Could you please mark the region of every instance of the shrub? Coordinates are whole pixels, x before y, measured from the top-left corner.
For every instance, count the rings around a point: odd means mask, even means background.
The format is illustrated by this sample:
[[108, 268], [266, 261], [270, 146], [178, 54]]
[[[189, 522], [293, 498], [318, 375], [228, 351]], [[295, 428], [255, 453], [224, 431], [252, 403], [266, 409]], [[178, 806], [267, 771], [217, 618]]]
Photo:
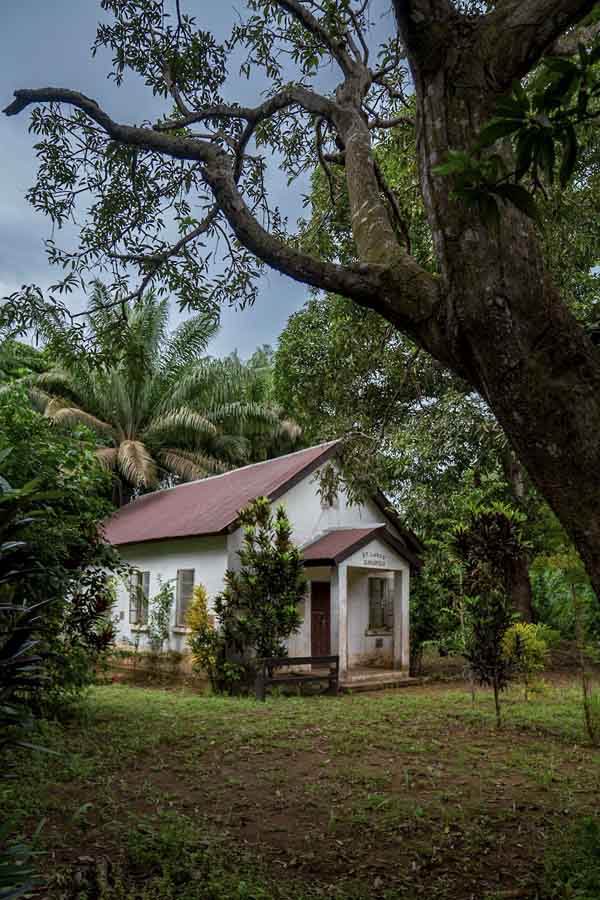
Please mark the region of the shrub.
[[465, 616], [467, 628], [465, 655], [474, 674], [482, 684], [493, 686], [497, 727], [501, 722], [499, 694], [507, 685], [511, 675], [511, 665], [503, 650], [503, 640], [514, 619], [511, 591], [516, 562], [521, 556], [523, 548], [520, 529], [523, 516], [500, 503], [490, 507], [473, 509], [466, 524], [456, 529], [454, 540], [455, 549], [464, 566]]
[[279, 506], [273, 518], [268, 499], [263, 497], [252, 502], [239, 513], [244, 532], [242, 547], [238, 553], [241, 565], [239, 571], [226, 571], [224, 589], [215, 599], [215, 612], [219, 630], [215, 629], [208, 613], [206, 593], [203, 588], [196, 592], [187, 622], [192, 631], [190, 644], [197, 668], [207, 671], [214, 690], [222, 692], [249, 685], [255, 674], [254, 658], [286, 655], [285, 639], [300, 627], [301, 621], [297, 606], [305, 597], [306, 581], [300, 552], [291, 539], [292, 529], [284, 508]]
[[159, 591], [149, 599], [148, 608], [147, 634], [150, 649], [153, 654], [158, 655], [162, 652], [164, 644], [169, 640], [171, 613], [175, 599], [172, 581], [163, 582], [159, 575]]
[[214, 619], [208, 612], [208, 597], [206, 589], [203, 585], [199, 584], [194, 588], [192, 601], [187, 611], [186, 623], [191, 633], [188, 637], [188, 644], [191, 651], [194, 671], [200, 674], [207, 674], [213, 690], [217, 690], [217, 662], [220, 649], [220, 641], [214, 626]]
[[61, 434], [51, 422], [33, 410], [24, 391], [17, 387], [3, 391], [0, 407], [0, 467], [4, 489], [11, 483], [16, 491], [27, 491], [32, 484], [36, 493], [29, 498], [26, 519], [19, 538], [27, 543], [31, 577], [15, 584], [11, 602], [22, 609], [31, 606], [34, 597], [52, 601], [44, 608], [38, 631], [47, 655], [46, 678], [35, 691], [38, 712], [45, 714], [58, 712], [94, 679], [96, 665], [112, 641], [114, 632], [109, 618], [115, 594], [111, 574], [122, 566], [115, 551], [103, 541], [100, 526], [110, 509], [110, 480], [100, 465], [83, 430], [78, 441]]
[[523, 682], [526, 701], [536, 674], [544, 670], [549, 658], [549, 648], [543, 637], [545, 627], [529, 623], [514, 623], [506, 632], [502, 640], [502, 651], [512, 670]]

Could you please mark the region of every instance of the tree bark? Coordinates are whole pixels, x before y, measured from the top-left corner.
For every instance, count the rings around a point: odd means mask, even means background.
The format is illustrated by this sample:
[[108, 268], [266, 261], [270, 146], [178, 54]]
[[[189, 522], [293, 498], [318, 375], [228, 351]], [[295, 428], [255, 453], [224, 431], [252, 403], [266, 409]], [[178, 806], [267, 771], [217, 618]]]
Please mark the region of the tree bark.
[[434, 174], [433, 169], [445, 159], [448, 150], [470, 150], [483, 123], [488, 120], [503, 89], [495, 82], [486, 63], [486, 48], [475, 26], [462, 19], [460, 23], [446, 22], [444, 49], [432, 55], [423, 54], [412, 34], [405, 35], [417, 98], [417, 144], [421, 186], [439, 263], [450, 351], [489, 404], [537, 489], [545, 497], [579, 550], [598, 597], [600, 585], [600, 355], [561, 300], [544, 267], [541, 248], [531, 221], [513, 207], [503, 209], [498, 230], [484, 226], [475, 210], [453, 199], [451, 178]]

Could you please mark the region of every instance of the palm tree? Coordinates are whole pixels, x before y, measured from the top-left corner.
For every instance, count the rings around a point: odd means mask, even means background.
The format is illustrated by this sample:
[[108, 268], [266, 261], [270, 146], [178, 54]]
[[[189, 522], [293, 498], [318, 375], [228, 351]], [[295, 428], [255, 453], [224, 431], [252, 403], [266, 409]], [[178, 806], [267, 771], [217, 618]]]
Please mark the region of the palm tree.
[[[60, 365], [33, 378], [30, 393], [33, 403], [58, 424], [68, 427], [86, 425], [97, 435], [97, 454], [103, 465], [115, 475], [115, 500], [120, 506], [137, 494], [176, 481], [202, 478], [251, 461], [257, 434], [269, 443], [278, 442], [285, 433], [295, 438], [295, 429], [274, 405], [254, 399], [256, 373], [235, 358], [216, 360], [204, 356], [209, 342], [219, 328], [216, 320], [201, 313], [183, 322], [171, 335], [168, 331], [168, 302], [148, 293], [120, 319], [109, 307], [105, 288], [97, 283], [92, 300], [93, 313], [88, 316], [89, 334], [96, 356], [66, 357]], [[114, 352], [116, 328], [121, 332]]]

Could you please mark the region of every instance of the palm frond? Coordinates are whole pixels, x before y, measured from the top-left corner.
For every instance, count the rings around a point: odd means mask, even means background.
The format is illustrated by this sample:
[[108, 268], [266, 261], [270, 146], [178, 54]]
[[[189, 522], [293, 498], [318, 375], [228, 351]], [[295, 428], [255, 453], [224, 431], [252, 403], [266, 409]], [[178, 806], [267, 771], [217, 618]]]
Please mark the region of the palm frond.
[[198, 362], [201, 355], [205, 353], [210, 341], [217, 333], [220, 327], [218, 319], [208, 313], [201, 313], [183, 322], [175, 331], [166, 344], [161, 362], [161, 372], [169, 379]]
[[298, 441], [302, 436], [303, 432], [301, 426], [293, 420], [288, 418], [284, 418], [279, 421], [279, 426], [278, 431], [281, 436], [285, 437], [291, 441], [294, 442]]
[[216, 426], [205, 416], [188, 407], [180, 407], [152, 420], [144, 431], [144, 439], [149, 441], [172, 438], [176, 440], [197, 445], [207, 438], [214, 436], [217, 432]]
[[228, 422], [243, 425], [247, 423], [251, 423], [256, 425], [277, 426], [279, 422], [279, 416], [272, 408], [261, 403], [241, 401], [235, 401], [210, 409], [210, 415], [211, 419], [216, 422]]
[[115, 432], [112, 426], [79, 408], [75, 407], [64, 406], [64, 402], [58, 398], [53, 398], [46, 408], [46, 416], [50, 418], [56, 423], [65, 426], [71, 426], [79, 424], [84, 425], [101, 435], [116, 438]]
[[191, 404], [198, 408], [207, 409], [248, 398], [252, 377], [248, 369], [236, 360], [203, 359], [179, 373], [172, 398], [174, 404]]
[[120, 470], [125, 478], [129, 483], [139, 487], [151, 488], [156, 486], [157, 480], [156, 464], [142, 442], [135, 440], [125, 440], [118, 446], [117, 462]]
[[233, 465], [239, 465], [248, 462], [251, 449], [251, 443], [246, 437], [240, 434], [235, 434], [219, 433], [213, 441], [211, 448], [212, 453], [222, 459], [226, 459]]
[[56, 367], [45, 372], [40, 373], [35, 376], [33, 380], [33, 385], [38, 387], [50, 394], [69, 395], [74, 395], [77, 393], [76, 384], [71, 373], [63, 368]]
[[27, 387], [27, 394], [32, 407], [38, 412], [44, 414], [49, 404], [53, 398], [50, 395], [34, 386]]
[[221, 461], [209, 455], [182, 450], [178, 448], [168, 448], [158, 453], [159, 461], [167, 470], [185, 481], [194, 480], [225, 472], [229, 467]]
[[118, 449], [113, 447], [101, 447], [96, 449], [95, 454], [103, 467], [108, 471], [113, 471], [116, 469], [118, 460]]

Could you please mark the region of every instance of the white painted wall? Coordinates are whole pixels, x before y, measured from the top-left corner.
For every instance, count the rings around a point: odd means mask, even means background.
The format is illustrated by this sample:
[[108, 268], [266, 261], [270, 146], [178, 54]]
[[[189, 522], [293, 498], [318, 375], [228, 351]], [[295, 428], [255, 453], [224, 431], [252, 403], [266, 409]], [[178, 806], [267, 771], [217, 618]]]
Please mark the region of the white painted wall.
[[[150, 572], [150, 597], [159, 590], [159, 574], [164, 581], [176, 578], [178, 569], [195, 569], [195, 584], [203, 583], [209, 593], [209, 610], [214, 597], [222, 588], [226, 568], [239, 568], [238, 552], [243, 536], [242, 528], [229, 535], [155, 542], [120, 547], [120, 553], [124, 561], [141, 570]], [[350, 665], [378, 662], [387, 665], [393, 654], [393, 637], [389, 635], [368, 635], [368, 573], [393, 577], [394, 571], [402, 572], [403, 596], [405, 631], [408, 627], [408, 598], [409, 564], [384, 542], [375, 539], [344, 562], [348, 574], [347, 595], [348, 625], [346, 646]], [[329, 529], [343, 527], [365, 527], [384, 523], [383, 512], [371, 501], [350, 506], [343, 492], [332, 506], [322, 505], [318, 490], [318, 471], [305, 478], [284, 494], [273, 505], [284, 504], [292, 521], [294, 540], [303, 546]], [[331, 653], [339, 653], [339, 619], [336, 568], [323, 567], [307, 569], [308, 580], [331, 581], [332, 623]], [[310, 587], [300, 611], [303, 618], [302, 629], [287, 642], [290, 657], [311, 655]], [[128, 585], [120, 584], [117, 603], [119, 639], [132, 642], [134, 636], [129, 620], [129, 600]], [[186, 635], [175, 627], [175, 608], [173, 614], [170, 649], [186, 650]], [[383, 648], [376, 648], [377, 638], [383, 638]], [[388, 529], [397, 534], [392, 525], [388, 523]]]
[[[369, 632], [369, 576], [373, 576], [390, 579], [390, 590], [392, 589], [393, 573], [371, 570], [367, 571], [357, 568], [349, 568], [348, 574], [348, 666], [373, 665], [392, 667], [393, 657], [393, 632]], [[377, 642], [381, 642], [382, 646], [377, 648]]]
[[[176, 591], [177, 569], [195, 569], [195, 584], [203, 583], [209, 593], [209, 610], [213, 598], [222, 588], [224, 575], [227, 565], [227, 538], [213, 537], [182, 539], [124, 546], [118, 549], [122, 559], [139, 570], [150, 572], [150, 597], [159, 591], [159, 574], [163, 581], [173, 580], [173, 586]], [[128, 584], [123, 582], [119, 584], [117, 602], [119, 641], [134, 641], [134, 633], [129, 622], [129, 597]], [[172, 613], [171, 638], [168, 649], [186, 650], [186, 640], [185, 633], [175, 627], [175, 603]], [[145, 646], [143, 631], [140, 646]]]
[[[363, 503], [350, 505], [344, 493], [340, 492], [333, 506], [322, 505], [318, 490], [320, 469], [318, 469], [282, 495], [273, 505], [283, 504], [293, 524], [295, 541], [303, 545], [328, 530], [341, 527], [366, 527], [385, 523], [385, 516], [376, 504], [369, 499]], [[399, 536], [391, 523], [387, 525], [391, 532]]]

